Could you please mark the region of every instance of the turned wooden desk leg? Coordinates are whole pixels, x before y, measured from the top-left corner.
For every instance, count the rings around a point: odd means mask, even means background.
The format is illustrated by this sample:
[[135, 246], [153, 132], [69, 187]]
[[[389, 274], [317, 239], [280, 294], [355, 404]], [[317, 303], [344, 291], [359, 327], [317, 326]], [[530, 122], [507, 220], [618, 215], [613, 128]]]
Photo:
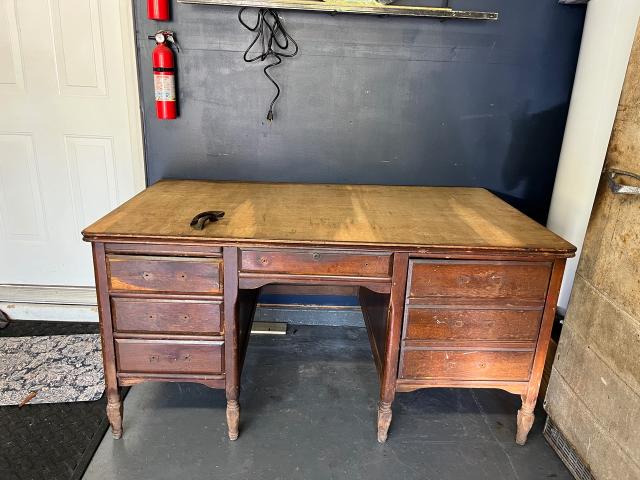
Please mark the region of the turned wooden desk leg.
[[386, 442], [387, 437], [392, 418], [391, 402], [380, 401], [378, 404], [377, 425], [377, 438], [378, 442], [382, 443]]
[[116, 387], [115, 393], [113, 392], [107, 394], [107, 402], [106, 413], [112, 430], [112, 434], [115, 439], [121, 438], [123, 431], [122, 427], [123, 407], [123, 403]]
[[240, 406], [237, 399], [227, 399], [226, 415], [227, 419], [228, 431], [228, 436], [231, 441], [237, 440], [239, 433]]
[[238, 335], [238, 247], [224, 247], [223, 251], [224, 277], [224, 317], [225, 339], [225, 370], [226, 384], [225, 389], [227, 401], [226, 413], [229, 439], [233, 441], [237, 440], [239, 433], [240, 405], [238, 400], [240, 391], [240, 374], [238, 360], [238, 350], [239, 346]]
[[531, 371], [531, 376], [526, 390], [522, 397], [522, 405], [517, 414], [517, 424], [516, 443], [524, 446], [535, 419], [534, 412], [539, 390], [556, 311], [556, 307], [565, 266], [565, 259], [556, 259], [553, 264], [543, 313], [541, 326]]
[[394, 253], [393, 260], [392, 285], [387, 318], [385, 352], [382, 371], [380, 398], [378, 405], [377, 428], [377, 439], [381, 444], [386, 441], [392, 418], [391, 406], [395, 396], [402, 325], [405, 295], [408, 271], [408, 254], [402, 253]]
[[517, 414], [517, 424], [516, 443], [519, 445], [523, 445], [526, 443], [528, 435], [531, 429], [535, 419], [534, 411], [537, 397], [535, 395], [527, 396], [522, 394], [522, 405]]
[[106, 262], [104, 244], [96, 242], [92, 244], [93, 254], [94, 270], [97, 294], [99, 319], [101, 333], [102, 351], [107, 400], [106, 413], [112, 429], [113, 437], [118, 439], [122, 436], [123, 430], [122, 425], [123, 407], [118, 385], [111, 315], [111, 309], [107, 285]]

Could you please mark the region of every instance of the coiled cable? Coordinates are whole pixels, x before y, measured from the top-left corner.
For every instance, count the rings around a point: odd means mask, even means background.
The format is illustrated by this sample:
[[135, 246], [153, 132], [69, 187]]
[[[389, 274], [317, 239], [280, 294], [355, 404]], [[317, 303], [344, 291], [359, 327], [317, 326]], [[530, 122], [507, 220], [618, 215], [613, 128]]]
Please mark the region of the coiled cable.
[[[282, 21], [278, 14], [277, 10], [268, 8], [259, 8], [257, 14], [255, 25], [249, 25], [243, 18], [243, 14], [247, 7], [242, 7], [238, 13], [238, 19], [245, 28], [256, 33], [253, 40], [245, 51], [243, 57], [244, 61], [249, 63], [259, 61], [265, 61], [270, 58], [274, 60], [263, 68], [264, 74], [276, 88], [276, 93], [271, 102], [266, 117], [268, 121], [272, 121], [274, 116], [273, 108], [281, 92], [280, 86], [270, 74], [269, 69], [281, 64], [283, 58], [289, 58], [295, 56], [298, 52], [298, 45], [285, 29]], [[256, 43], [262, 47], [260, 53], [254, 56], [249, 56]]]

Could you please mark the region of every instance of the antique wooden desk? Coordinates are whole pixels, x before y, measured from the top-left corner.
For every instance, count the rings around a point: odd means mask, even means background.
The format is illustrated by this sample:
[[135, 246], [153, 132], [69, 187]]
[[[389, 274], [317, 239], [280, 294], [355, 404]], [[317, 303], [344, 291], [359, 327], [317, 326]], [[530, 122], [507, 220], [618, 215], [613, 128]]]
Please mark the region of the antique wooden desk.
[[[378, 441], [386, 441], [395, 393], [430, 387], [499, 388], [522, 396], [522, 406], [517, 415], [517, 442], [523, 445], [530, 430], [566, 257], [572, 257], [576, 248], [483, 189], [175, 181], [158, 182], [83, 231], [84, 239], [92, 242], [99, 307], [108, 402], [107, 411], [115, 438], [122, 435], [122, 405], [118, 387], [146, 381], [194, 381], [226, 390], [228, 433], [231, 440], [238, 438], [240, 378], [258, 289], [269, 283], [357, 286], [379, 379]], [[194, 215], [207, 210], [224, 210], [225, 216], [197, 231], [189, 225]]]

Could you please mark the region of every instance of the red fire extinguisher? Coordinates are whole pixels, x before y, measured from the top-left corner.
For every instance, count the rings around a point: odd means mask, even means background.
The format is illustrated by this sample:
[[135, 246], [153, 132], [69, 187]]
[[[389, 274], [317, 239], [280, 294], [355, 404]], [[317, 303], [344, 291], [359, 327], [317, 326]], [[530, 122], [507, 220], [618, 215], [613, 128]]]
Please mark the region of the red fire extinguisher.
[[162, 21], [166, 21], [170, 19], [169, 10], [169, 0], [147, 0], [147, 6], [148, 18], [152, 20]]
[[154, 79], [154, 87], [157, 118], [163, 120], [175, 119], [177, 115], [176, 100], [175, 77], [175, 64], [173, 51], [166, 42], [174, 44], [179, 52], [179, 46], [176, 41], [173, 32], [164, 30], [157, 32], [154, 38], [156, 42], [156, 46], [152, 53], [152, 60]]

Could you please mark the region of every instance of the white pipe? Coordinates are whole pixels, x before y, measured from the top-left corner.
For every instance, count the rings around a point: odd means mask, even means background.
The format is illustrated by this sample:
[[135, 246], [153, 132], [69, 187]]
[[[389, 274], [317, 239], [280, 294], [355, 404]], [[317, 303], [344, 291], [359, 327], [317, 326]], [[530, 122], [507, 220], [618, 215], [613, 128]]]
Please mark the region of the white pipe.
[[562, 312], [566, 310], [604, 161], [618, 106], [621, 92], [640, 14], [640, 0], [591, 0], [588, 5], [571, 100], [547, 224], [550, 229], [578, 247], [576, 258], [568, 260], [557, 307]]

